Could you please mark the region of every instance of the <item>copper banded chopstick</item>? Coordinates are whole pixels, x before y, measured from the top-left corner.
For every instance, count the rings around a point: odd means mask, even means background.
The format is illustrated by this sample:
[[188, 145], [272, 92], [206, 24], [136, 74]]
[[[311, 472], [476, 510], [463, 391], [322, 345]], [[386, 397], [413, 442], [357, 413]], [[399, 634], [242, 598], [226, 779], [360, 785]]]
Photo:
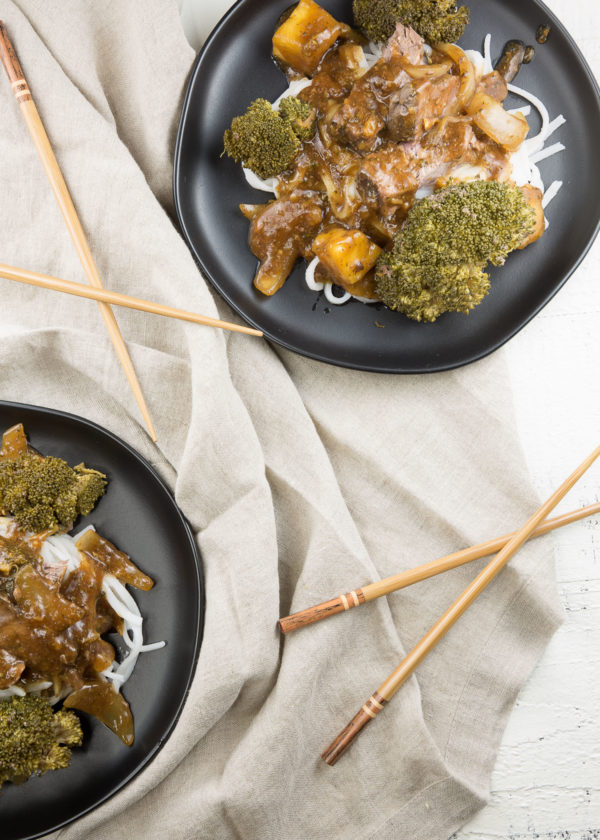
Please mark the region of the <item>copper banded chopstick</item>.
[[[344, 612], [411, 585], [499, 551], [516, 532], [508, 534], [454, 553], [367, 585], [280, 619], [278, 623], [282, 632], [286, 634], [334, 615]], [[532, 532], [531, 537], [537, 537], [556, 529], [600, 512], [600, 501], [591, 505], [566, 513], [542, 523]]]
[[333, 765], [351, 745], [366, 725], [372, 721], [431, 651], [481, 593], [506, 565], [514, 554], [600, 455], [599, 445], [509, 540], [496, 556], [478, 575], [421, 640], [366, 702], [350, 722], [324, 751], [321, 756], [327, 764]]
[[4, 264], [0, 264], [0, 277], [46, 289], [74, 295], [80, 297], [186, 321], [256, 336], [263, 336], [262, 332], [252, 328], [228, 322], [169, 306], [148, 301], [131, 296], [103, 289], [99, 289], [43, 274]]
[[[0, 20], [0, 58], [5, 68], [14, 94], [41, 161], [89, 282], [96, 288], [102, 288], [102, 283], [86, 237], [48, 137], [34, 102], [27, 82], [3, 22]], [[151, 417], [131, 359], [113, 312], [107, 303], [99, 302], [99, 307], [111, 339], [153, 442], [157, 439]]]

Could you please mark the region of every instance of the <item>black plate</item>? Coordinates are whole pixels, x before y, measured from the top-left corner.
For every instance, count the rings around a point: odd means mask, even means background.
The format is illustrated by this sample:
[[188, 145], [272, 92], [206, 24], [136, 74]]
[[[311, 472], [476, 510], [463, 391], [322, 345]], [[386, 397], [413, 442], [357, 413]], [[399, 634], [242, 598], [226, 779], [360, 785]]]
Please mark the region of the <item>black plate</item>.
[[[247, 245], [249, 224], [237, 208], [241, 202], [263, 203], [270, 195], [249, 188], [240, 167], [222, 155], [222, 134], [236, 114], [243, 113], [251, 100], [262, 96], [272, 101], [286, 88], [284, 77], [271, 58], [271, 38], [281, 13], [290, 5], [290, 0], [240, 0], [216, 27], [196, 61], [185, 98], [175, 152], [174, 195], [181, 228], [202, 270], [232, 307], [275, 342], [304, 355], [342, 366], [379, 372], [418, 373], [453, 368], [481, 358], [511, 338], [550, 300], [582, 260], [597, 232], [600, 216], [598, 145], [600, 134], [600, 98], [597, 84], [576, 45], [554, 15], [538, 0], [479, 0], [470, 4], [472, 20], [460, 45], [481, 50], [485, 33], [493, 33], [492, 57], [497, 58], [505, 41], [517, 37], [534, 44], [537, 25], [549, 21], [553, 28], [547, 44], [536, 47], [535, 62], [522, 70], [516, 82], [543, 99], [553, 117], [562, 113], [568, 120], [550, 142], [562, 141], [568, 150], [540, 164], [546, 187], [556, 178], [564, 181], [563, 189], [547, 210], [551, 228], [540, 242], [510, 257], [504, 268], [492, 271], [492, 292], [470, 315], [445, 314], [433, 324], [419, 324], [385, 308], [352, 301], [344, 306], [331, 306], [322, 295], [309, 291], [303, 280], [304, 264], [299, 263], [283, 288], [271, 299], [260, 294], [251, 285], [257, 264]], [[322, 5], [340, 20], [351, 21], [351, 0], [323, 0]], [[534, 116], [530, 121], [534, 134], [539, 127]]]
[[128, 554], [156, 583], [151, 592], [132, 591], [144, 618], [145, 642], [164, 640], [168, 643], [163, 649], [141, 655], [123, 693], [131, 705], [135, 727], [135, 742], [129, 749], [103, 725], [83, 713], [84, 747], [74, 750], [70, 768], [32, 779], [22, 786], [4, 785], [0, 793], [0, 835], [3, 840], [20, 840], [46, 834], [85, 814], [117, 792], [148, 764], [168, 738], [178, 718], [189, 689], [200, 646], [204, 615], [203, 588], [199, 555], [192, 532], [166, 486], [144, 459], [120, 439], [87, 420], [57, 411], [0, 401], [0, 431], [22, 421], [31, 443], [43, 453], [58, 456], [73, 464], [83, 462], [108, 474], [109, 488], [90, 516], [76, 524], [75, 532], [89, 523]]

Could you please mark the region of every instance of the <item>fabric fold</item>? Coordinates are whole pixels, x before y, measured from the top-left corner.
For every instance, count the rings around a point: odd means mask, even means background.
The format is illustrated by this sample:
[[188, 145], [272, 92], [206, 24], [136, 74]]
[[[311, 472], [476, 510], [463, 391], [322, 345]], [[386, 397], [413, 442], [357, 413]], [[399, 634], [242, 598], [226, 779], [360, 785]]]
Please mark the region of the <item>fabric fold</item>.
[[[515, 528], [538, 506], [517, 437], [503, 352], [457, 371], [419, 377], [373, 375], [321, 365], [254, 338], [115, 309], [157, 429], [158, 447], [149, 441], [95, 304], [0, 280], [0, 398], [60, 409], [87, 417], [120, 436], [147, 458], [171, 487], [199, 542], [206, 580], [206, 622], [196, 675], [179, 724], [149, 766], [111, 800], [54, 835], [62, 840], [116, 840], [120, 837], [229, 840], [356, 840], [369, 837], [444, 840], [484, 804], [496, 750], [513, 701], [560, 619], [554, 584], [551, 536], [528, 545], [469, 611], [335, 768], [326, 767], [319, 754], [480, 569], [482, 560], [282, 639], [275, 628], [278, 616]], [[173, 146], [178, 114], [194, 54], [184, 39], [175, 1], [89, 3], [0, 0], [0, 11], [23, 66], [107, 288], [230, 320], [236, 318], [199, 272], [173, 221], [171, 187]], [[83, 280], [82, 271], [7, 82], [0, 82], [0, 261], [73, 280]]]

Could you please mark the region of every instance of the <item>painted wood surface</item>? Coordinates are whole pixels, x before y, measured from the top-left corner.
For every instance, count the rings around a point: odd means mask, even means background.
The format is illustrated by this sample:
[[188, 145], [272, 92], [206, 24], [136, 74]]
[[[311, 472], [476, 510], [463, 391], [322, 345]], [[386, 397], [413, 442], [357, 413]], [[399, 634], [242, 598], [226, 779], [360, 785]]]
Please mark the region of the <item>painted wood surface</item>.
[[[600, 518], [596, 517], [555, 533], [558, 586], [566, 618], [520, 696], [509, 721], [492, 777], [490, 803], [453, 840], [600, 840]], [[600, 356], [600, 242], [597, 242], [579, 270], [540, 315], [507, 345], [520, 438], [534, 482], [542, 496], [551, 491], [582, 454], [600, 438], [600, 378], [596, 369]], [[597, 0], [545, 0], [568, 28], [596, 74], [600, 79], [600, 5]], [[600, 499], [600, 469], [596, 466], [565, 501], [572, 507]]]

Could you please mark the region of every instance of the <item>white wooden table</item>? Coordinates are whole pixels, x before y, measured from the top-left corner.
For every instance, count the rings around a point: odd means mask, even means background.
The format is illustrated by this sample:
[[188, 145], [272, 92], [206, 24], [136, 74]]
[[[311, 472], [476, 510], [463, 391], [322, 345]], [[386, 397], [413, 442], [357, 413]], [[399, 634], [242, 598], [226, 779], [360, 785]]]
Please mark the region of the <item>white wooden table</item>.
[[[492, 795], [489, 805], [456, 836], [456, 840], [598, 840], [600, 836], [600, 519], [594, 519], [557, 532], [557, 572], [560, 594], [566, 613], [565, 620], [522, 693], [509, 720], [491, 782]], [[534, 482], [545, 497], [600, 440], [600, 377], [596, 369], [600, 356], [600, 244], [598, 240], [579, 270], [540, 315], [509, 343], [507, 350], [514, 387], [515, 406], [521, 440]], [[600, 6], [597, 0], [546, 0], [551, 8], [569, 29], [596, 74], [600, 78]], [[596, 465], [569, 497], [562, 510], [599, 500], [600, 494], [600, 468]]]
[[[567, 617], [521, 695], [508, 724], [492, 779], [490, 804], [455, 836], [457, 840], [600, 840], [600, 518], [560, 530], [556, 535], [558, 581]], [[514, 387], [515, 409], [523, 447], [534, 481], [542, 496], [548, 496], [600, 440], [600, 240], [570, 281], [536, 319], [509, 343], [507, 351]], [[596, 74], [600, 78], [600, 0], [546, 0], [571, 32]], [[231, 2], [219, 0], [181, 0], [182, 18], [189, 40], [196, 49]], [[565, 510], [598, 500], [600, 492], [600, 466], [596, 466], [580, 483], [560, 509]]]

